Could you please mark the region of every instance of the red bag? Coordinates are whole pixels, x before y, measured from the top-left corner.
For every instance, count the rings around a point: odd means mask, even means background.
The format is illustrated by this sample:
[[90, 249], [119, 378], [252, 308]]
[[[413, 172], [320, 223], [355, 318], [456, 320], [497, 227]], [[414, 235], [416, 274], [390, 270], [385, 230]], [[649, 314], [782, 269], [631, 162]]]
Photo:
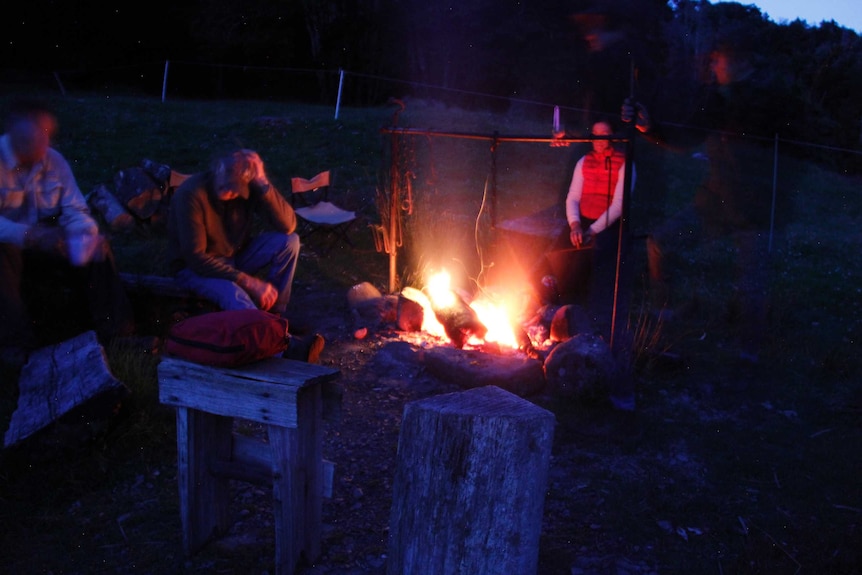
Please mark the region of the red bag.
[[188, 318], [174, 325], [169, 331], [165, 345], [165, 350], [169, 355], [206, 365], [225, 367], [235, 367], [283, 353], [288, 348], [288, 321], [280, 316], [256, 309], [245, 309], [211, 312]]

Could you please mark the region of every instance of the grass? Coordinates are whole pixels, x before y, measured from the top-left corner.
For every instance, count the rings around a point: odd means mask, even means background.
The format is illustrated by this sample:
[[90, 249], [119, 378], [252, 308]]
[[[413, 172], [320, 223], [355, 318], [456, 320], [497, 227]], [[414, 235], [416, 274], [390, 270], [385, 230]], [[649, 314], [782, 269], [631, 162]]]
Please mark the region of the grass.
[[[781, 159], [781, 191], [795, 208], [783, 216], [768, 265], [771, 291], [770, 331], [762, 364], [752, 374], [761, 382], [728, 394], [744, 374], [734, 362], [732, 249], [724, 238], [676, 244], [672, 262], [680, 280], [675, 303], [698, 303], [682, 321], [669, 323], [651, 316], [648, 306], [632, 306], [637, 341], [654, 350], [678, 353], [686, 358], [686, 368], [669, 372], [659, 362], [642, 361], [638, 372], [644, 446], [592, 444], [563, 425], [557, 438], [564, 450], [554, 456], [582, 464], [584, 489], [574, 490], [570, 477], [550, 488], [546, 508], [556, 510], [579, 504], [602, 511], [596, 525], [570, 535], [584, 541], [625, 532], [634, 555], [654, 541], [656, 527], [671, 530], [662, 548], [649, 551], [662, 563], [686, 573], [782, 573], [813, 572], [858, 573], [859, 516], [862, 500], [858, 484], [862, 366], [858, 347], [862, 325], [862, 260], [858, 222], [862, 212], [859, 176], [838, 175], [805, 160]], [[234, 146], [254, 147], [261, 155], [275, 184], [286, 189], [290, 177], [331, 169], [348, 206], [359, 211], [362, 220], [353, 235], [358, 244], [355, 250], [336, 250], [328, 257], [303, 259], [298, 278], [324, 277], [346, 287], [368, 280], [384, 290], [388, 280], [388, 258], [376, 252], [366, 224], [378, 222], [376, 191], [386, 184], [388, 143], [379, 130], [390, 122], [394, 108], [344, 109], [336, 122], [332, 108], [276, 102], [228, 102], [160, 101], [129, 97], [51, 97], [62, 124], [57, 146], [71, 162], [82, 191], [111, 181], [115, 172], [149, 158], [186, 172], [204, 169], [213, 154]], [[487, 182], [496, 165], [498, 214], [503, 220], [560, 203], [581, 147], [557, 149], [538, 145], [501, 145], [495, 157], [485, 141], [420, 138], [403, 142], [407, 166], [412, 171], [415, 214], [408, 219], [406, 245], [398, 258], [398, 272], [408, 284], [433, 260], [461, 266], [468, 278], [478, 276], [476, 221], [487, 227]], [[97, 430], [80, 454], [43, 453], [36, 469], [16, 469], [12, 460], [0, 473], [1, 524], [21, 518], [33, 538], [64, 531], [70, 556], [81, 565], [82, 540], [98, 532], [93, 525], [68, 527], [79, 505], [103, 511], [115, 519], [124, 505], [145, 518], [158, 510], [148, 504], [146, 485], [169, 480], [148, 474], [132, 492], [112, 492], [111, 486], [167, 457], [173, 442], [173, 413], [158, 405], [153, 357], [129, 356], [108, 349], [111, 370], [134, 390], [131, 410], [109, 430]], [[638, 184], [631, 211], [634, 230], [643, 232], [687, 202], [705, 167], [699, 160], [637, 144]], [[429, 102], [410, 102], [399, 118], [399, 126], [482, 133], [545, 134], [548, 126], [520, 117], [465, 112]], [[164, 273], [164, 232], [157, 227], [112, 238], [121, 270]], [[556, 414], [559, 421], [588, 421], [596, 415], [585, 407], [569, 406]], [[0, 398], [0, 415], [7, 417], [14, 408], [14, 392], [4, 385]], [[123, 544], [121, 524], [101, 543], [106, 547]], [[636, 276], [644, 267], [642, 244], [634, 243]], [[643, 282], [634, 283], [633, 302], [644, 301]], [[762, 167], [771, 172], [771, 151], [763, 150]], [[544, 541], [549, 555], [566, 542]]]

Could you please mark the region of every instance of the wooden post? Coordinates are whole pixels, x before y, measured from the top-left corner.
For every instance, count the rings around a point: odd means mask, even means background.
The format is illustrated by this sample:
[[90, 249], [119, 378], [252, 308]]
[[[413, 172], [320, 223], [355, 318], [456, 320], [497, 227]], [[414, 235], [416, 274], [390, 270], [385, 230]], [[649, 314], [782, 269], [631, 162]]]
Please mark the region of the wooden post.
[[388, 575], [470, 575], [511, 574], [528, 575], [536, 572], [540, 531], [553, 435], [554, 417], [551, 413], [494, 385], [409, 403], [405, 408], [399, 441], [390, 524]]

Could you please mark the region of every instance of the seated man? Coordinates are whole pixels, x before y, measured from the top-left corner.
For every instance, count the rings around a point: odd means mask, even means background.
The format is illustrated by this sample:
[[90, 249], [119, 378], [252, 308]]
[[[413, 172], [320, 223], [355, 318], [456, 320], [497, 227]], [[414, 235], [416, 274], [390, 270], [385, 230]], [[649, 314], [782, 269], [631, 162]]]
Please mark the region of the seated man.
[[[225, 310], [257, 308], [284, 316], [289, 301], [300, 249], [300, 241], [296, 232], [296, 216], [291, 206], [268, 180], [262, 160], [256, 152], [249, 150], [238, 150], [215, 160], [208, 171], [193, 175], [177, 189], [172, 199], [168, 227], [170, 265], [178, 283]], [[316, 361], [323, 344], [322, 336], [316, 335], [309, 343], [293, 338], [287, 355], [292, 358]], [[264, 217], [273, 231], [252, 235], [256, 215]], [[255, 274], [266, 270], [266, 280], [259, 279]]]
[[32, 349], [57, 342], [68, 326], [43, 326], [35, 320], [34, 313], [43, 309], [57, 287], [76, 287], [86, 299], [92, 325], [103, 344], [113, 338], [133, 334], [134, 328], [132, 308], [122, 287], [108, 242], [101, 236], [67, 161], [49, 145], [57, 127], [57, 119], [46, 106], [33, 102], [16, 102], [9, 108], [5, 132], [0, 139], [0, 346], [5, 364], [21, 367]]

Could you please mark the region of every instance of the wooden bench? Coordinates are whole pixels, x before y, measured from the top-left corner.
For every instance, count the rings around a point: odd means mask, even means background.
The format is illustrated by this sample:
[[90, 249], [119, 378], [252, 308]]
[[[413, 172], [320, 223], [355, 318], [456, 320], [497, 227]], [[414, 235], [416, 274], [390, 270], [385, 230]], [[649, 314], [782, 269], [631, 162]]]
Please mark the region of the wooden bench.
[[[228, 479], [235, 479], [272, 486], [275, 524], [276, 574], [291, 575], [302, 555], [309, 563], [319, 556], [322, 524], [322, 500], [326, 473], [322, 455], [322, 385], [338, 377], [339, 370], [280, 358], [267, 359], [237, 368], [210, 367], [166, 356], [158, 366], [160, 403], [176, 407], [179, 490], [184, 552], [191, 556], [211, 538], [225, 533], [230, 525], [228, 507], [230, 497]], [[245, 419], [266, 425], [268, 442], [233, 433], [233, 418]]]

